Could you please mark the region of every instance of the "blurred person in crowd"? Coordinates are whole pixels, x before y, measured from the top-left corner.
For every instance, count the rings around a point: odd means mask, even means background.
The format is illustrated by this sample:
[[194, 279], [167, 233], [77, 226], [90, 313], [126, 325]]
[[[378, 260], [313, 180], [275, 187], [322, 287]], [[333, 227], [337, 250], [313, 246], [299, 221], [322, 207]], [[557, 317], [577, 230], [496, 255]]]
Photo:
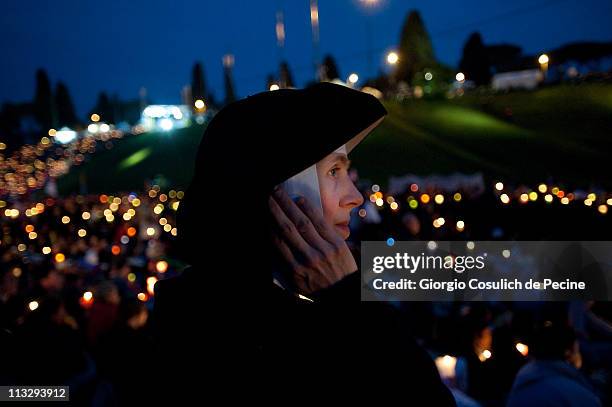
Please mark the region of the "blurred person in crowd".
[[611, 303], [604, 301], [592, 301], [576, 300], [570, 302], [568, 306], [568, 318], [570, 325], [576, 332], [583, 363], [583, 370], [589, 373], [591, 377], [596, 377], [593, 383], [604, 402], [612, 402], [612, 322]]
[[[284, 393], [321, 400], [362, 398], [367, 386], [381, 389], [371, 396], [384, 405], [386, 400], [428, 400], [427, 405], [455, 405], [452, 395], [442, 383], [429, 355], [420, 348], [400, 323], [393, 309], [383, 304], [360, 302], [360, 272], [346, 242], [351, 211], [364, 200], [349, 178], [347, 153], [381, 122], [387, 111], [370, 95], [331, 83], [322, 83], [303, 90], [281, 90], [257, 94], [227, 106], [215, 116], [205, 131], [196, 159], [195, 175], [177, 214], [180, 243], [184, 258], [193, 265], [179, 276], [157, 282], [155, 286], [154, 326], [159, 347], [157, 365], [158, 374], [171, 371], [165, 391], [173, 398], [195, 384], [207, 398], [229, 386], [234, 389], [256, 385], [255, 393], [247, 392], [251, 399]], [[316, 165], [321, 206], [309, 199], [294, 199], [276, 185]], [[211, 200], [210, 190], [218, 186], [241, 193], [238, 197], [229, 193]], [[281, 264], [286, 268], [285, 283], [274, 284], [273, 271]], [[246, 397], [242, 392], [224, 393], [224, 399]], [[192, 372], [206, 373], [206, 380], [191, 376]]]
[[27, 384], [59, 384], [66, 383], [91, 370], [91, 366], [85, 354], [85, 347], [78, 330], [78, 326], [75, 320], [66, 310], [63, 300], [57, 296], [50, 295], [36, 299], [37, 308], [32, 307], [27, 310], [24, 323], [15, 330], [15, 340], [16, 348], [5, 354], [13, 363], [12, 371], [16, 383]]
[[[64, 272], [64, 286], [61, 294], [67, 312], [76, 320], [77, 324], [80, 328], [87, 326], [87, 318], [86, 309], [81, 304], [83, 292], [83, 283], [76, 267], [75, 267], [70, 270], [70, 272]], [[80, 333], [83, 337], [85, 334], [84, 329], [80, 329]]]
[[493, 374], [492, 346], [493, 342], [493, 332], [491, 326], [491, 314], [486, 306], [479, 304], [473, 304], [461, 320], [459, 327], [461, 347], [456, 369], [457, 373], [456, 379], [458, 388], [474, 399], [481, 401], [486, 401], [496, 397], [492, 392], [496, 378]]
[[50, 294], [55, 295], [59, 295], [61, 292], [64, 286], [65, 279], [63, 274], [54, 268], [51, 262], [45, 262], [41, 264], [31, 265], [31, 274], [34, 280], [29, 293], [29, 296], [34, 298]]
[[2, 264], [0, 267], [0, 329], [11, 331], [14, 329], [18, 319], [22, 313], [25, 307], [25, 303], [23, 297], [19, 292], [19, 282], [18, 278], [13, 271], [15, 267]]
[[101, 238], [98, 243], [98, 252], [99, 268], [103, 271], [108, 271], [110, 264], [112, 260], [111, 243], [110, 245], [108, 238]]
[[580, 371], [582, 360], [576, 335], [572, 329], [565, 325], [548, 321], [536, 331], [530, 351], [534, 359], [522, 367], [518, 373], [509, 396], [507, 406], [512, 407], [539, 407], [556, 406], [581, 407], [600, 406], [601, 404], [591, 385]]
[[568, 313], [569, 322], [576, 332], [580, 344], [581, 352], [586, 362], [590, 367], [612, 369], [612, 323], [592, 310], [596, 301], [581, 301], [577, 300], [569, 302]]
[[93, 292], [93, 303], [89, 311], [89, 323], [87, 329], [87, 338], [90, 345], [95, 346], [100, 336], [108, 332], [112, 328], [116, 321], [121, 300], [117, 287], [112, 281], [105, 280], [99, 283]]
[[403, 228], [400, 229], [399, 236], [399, 240], [420, 240], [421, 223], [416, 215], [410, 212], [408, 212], [402, 216], [401, 221]]
[[[111, 384], [109, 394], [106, 398], [114, 399], [116, 405], [138, 405], [143, 398], [142, 391], [152, 391], [146, 387], [151, 382], [151, 363], [154, 350], [152, 339], [147, 328], [148, 311], [144, 303], [136, 299], [130, 299], [121, 303], [117, 320], [112, 329], [107, 333], [101, 336], [96, 349], [95, 356], [98, 368], [98, 376], [101, 381]], [[109, 386], [100, 386], [104, 389], [109, 389]]]
[[84, 256], [84, 263], [90, 267], [88, 268], [93, 268], [99, 266], [100, 258], [99, 254], [101, 249], [101, 245], [100, 241], [96, 235], [92, 235], [89, 239], [89, 244]]
[[128, 284], [128, 277], [132, 270], [126, 259], [122, 258], [112, 264], [109, 274], [109, 278], [116, 286], [118, 290], [119, 294], [121, 298], [126, 298], [131, 296], [135, 296]]

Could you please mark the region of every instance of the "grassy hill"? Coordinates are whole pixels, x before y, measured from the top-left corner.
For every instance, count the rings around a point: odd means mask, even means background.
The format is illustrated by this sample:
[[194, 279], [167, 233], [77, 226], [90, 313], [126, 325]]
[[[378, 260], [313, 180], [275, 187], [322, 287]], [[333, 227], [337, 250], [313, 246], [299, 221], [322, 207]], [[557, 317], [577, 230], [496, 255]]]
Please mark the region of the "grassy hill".
[[113, 148], [106, 150], [102, 145], [98, 145], [98, 151], [89, 157], [85, 163], [78, 167], [73, 167], [69, 173], [58, 180], [59, 189], [61, 193], [77, 192], [81, 190], [80, 185], [87, 185], [87, 192], [107, 192], [141, 190], [146, 180], [154, 180], [158, 183], [166, 183], [170, 186], [180, 188], [186, 187], [191, 177], [193, 165], [199, 142], [204, 130], [203, 126], [196, 125], [189, 128], [176, 130], [169, 132], [153, 132], [136, 135], [127, 135], [123, 139], [115, 140]]
[[[587, 187], [593, 183], [612, 188], [609, 165], [612, 158], [612, 85], [589, 84], [577, 86], [566, 85], [546, 88], [533, 92], [518, 92], [496, 95], [467, 95], [461, 98], [435, 101], [412, 100], [402, 103], [391, 101], [384, 102], [390, 114], [380, 127], [353, 152], [352, 159], [361, 176], [384, 185], [390, 175], [446, 173], [458, 172], [471, 173], [480, 171], [493, 178], [530, 183], [538, 183], [550, 177], [577, 187]], [[61, 192], [79, 191], [79, 183], [86, 184], [89, 192], [142, 189], [144, 180], [159, 177], [173, 187], [184, 188], [189, 182], [196, 150], [204, 129], [200, 126], [164, 133], [157, 132], [127, 137], [117, 141], [112, 149], [98, 152], [85, 163], [59, 180]]]

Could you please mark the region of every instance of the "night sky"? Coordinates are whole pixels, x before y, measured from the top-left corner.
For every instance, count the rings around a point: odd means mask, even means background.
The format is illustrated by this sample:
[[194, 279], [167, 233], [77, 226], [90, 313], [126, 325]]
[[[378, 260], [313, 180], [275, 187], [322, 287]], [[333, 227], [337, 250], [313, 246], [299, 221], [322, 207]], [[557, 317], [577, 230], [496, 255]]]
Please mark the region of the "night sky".
[[[284, 10], [286, 37], [284, 53], [298, 86], [302, 86], [313, 77], [311, 37], [308, 0], [218, 1], [114, 0], [3, 1], [0, 17], [0, 36], [2, 55], [0, 66], [0, 102], [20, 102], [33, 99], [36, 68], [46, 68], [53, 84], [62, 79], [68, 86], [81, 118], [94, 104], [98, 93], [103, 90], [127, 100], [137, 98], [139, 87], [146, 87], [150, 99], [158, 103], [179, 103], [181, 86], [190, 83], [192, 65], [197, 59], [203, 62], [207, 84], [219, 100], [224, 97], [221, 57], [227, 52], [235, 55], [234, 79], [238, 95], [243, 96], [264, 90], [266, 76], [277, 69], [279, 58], [275, 35], [275, 13]], [[335, 55], [342, 77], [354, 71], [362, 78], [373, 75], [375, 70], [368, 72], [367, 33], [369, 24], [376, 71], [383, 66], [385, 52], [398, 44], [401, 26], [409, 10], [418, 8], [432, 37], [435, 53], [439, 60], [452, 66], [457, 66], [466, 37], [474, 30], [480, 31], [486, 44], [511, 43], [521, 46], [525, 53], [538, 53], [573, 40], [612, 41], [612, 2], [605, 0], [558, 1], [534, 0], [493, 1], [489, 0], [439, 1], [381, 0], [379, 5], [369, 9], [357, 0], [319, 0], [321, 54], [330, 53]]]

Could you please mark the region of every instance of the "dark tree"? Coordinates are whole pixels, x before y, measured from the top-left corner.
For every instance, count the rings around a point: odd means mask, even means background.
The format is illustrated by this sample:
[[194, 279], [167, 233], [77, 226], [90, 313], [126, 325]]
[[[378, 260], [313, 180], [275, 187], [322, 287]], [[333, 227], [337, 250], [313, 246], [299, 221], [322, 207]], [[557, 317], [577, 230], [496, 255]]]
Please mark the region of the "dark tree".
[[331, 81], [335, 79], [339, 79], [340, 77], [339, 71], [335, 60], [332, 55], [327, 54], [324, 59], [322, 66], [322, 74], [323, 78], [322, 79], [327, 81]]
[[418, 11], [413, 10], [408, 15], [403, 26], [401, 34], [399, 50], [399, 60], [395, 74], [397, 80], [412, 83], [416, 74], [425, 70], [435, 68], [437, 64], [434, 54], [431, 40]]
[[287, 62], [283, 61], [280, 65], [279, 72], [280, 84], [278, 85], [282, 88], [294, 87], [294, 84], [290, 69]]
[[477, 86], [489, 84], [491, 77], [490, 67], [487, 55], [487, 51], [482, 41], [481, 35], [477, 32], [470, 35], [463, 49], [463, 55], [460, 64], [460, 70], [464, 73], [466, 80], [472, 80]]
[[550, 52], [549, 55], [554, 63], [563, 63], [569, 61], [574, 61], [584, 63], [591, 61], [595, 61], [607, 57], [612, 56], [612, 42], [576, 42], [574, 43], [570, 43]]
[[487, 57], [490, 65], [494, 72], [502, 72], [510, 70], [520, 62], [522, 52], [521, 47], [510, 44], [500, 44], [494, 45], [486, 46]]
[[194, 64], [192, 72], [192, 81], [191, 85], [192, 103], [199, 99], [205, 100], [208, 103], [206, 91], [206, 87], [202, 63], [198, 62]]
[[232, 71], [232, 66], [224, 66], [224, 76], [225, 100], [225, 104], [228, 104], [236, 100], [235, 90], [233, 82]]
[[105, 92], [101, 92], [98, 97], [97, 103], [93, 110], [90, 113], [90, 115], [94, 113], [98, 114], [100, 116], [100, 120], [104, 122], [111, 123], [115, 123], [114, 110], [112, 105], [108, 96]]
[[55, 99], [55, 104], [57, 108], [58, 127], [67, 126], [73, 126], [77, 121], [73, 103], [67, 87], [64, 83], [60, 81], [56, 84]]
[[211, 91], [209, 91], [207, 95], [208, 98], [208, 102], [206, 103], [209, 108], [211, 107], [215, 107], [217, 106], [217, 102], [213, 92]]
[[23, 112], [22, 106], [10, 103], [4, 103], [0, 112], [0, 141], [8, 145], [9, 151], [14, 149], [17, 145], [18, 147], [25, 143], [20, 131], [20, 123]]
[[124, 120], [123, 109], [123, 103], [116, 92], [111, 96], [110, 100], [113, 122], [115, 124], [120, 122]]
[[45, 130], [56, 126], [56, 118], [54, 102], [49, 79], [45, 70], [39, 68], [36, 73], [36, 92], [34, 100], [34, 115], [41, 127]]

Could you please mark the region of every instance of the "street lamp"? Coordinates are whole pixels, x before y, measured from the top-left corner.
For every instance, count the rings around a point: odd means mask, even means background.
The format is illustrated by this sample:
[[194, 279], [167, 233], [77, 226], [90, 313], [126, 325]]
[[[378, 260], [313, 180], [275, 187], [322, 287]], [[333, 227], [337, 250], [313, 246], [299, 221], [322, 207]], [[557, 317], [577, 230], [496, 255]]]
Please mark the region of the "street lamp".
[[315, 79], [320, 81], [321, 77], [320, 73], [319, 54], [319, 21], [318, 0], [310, 0], [310, 18], [312, 34], [313, 52], [313, 63], [315, 71]]
[[276, 15], [276, 23], [275, 28], [277, 40], [277, 45], [279, 48], [279, 50], [282, 50], [284, 46], [285, 40], [285, 34], [284, 15], [282, 11], [278, 11]]
[[399, 57], [397, 53], [393, 51], [392, 51], [388, 53], [386, 59], [388, 64], [393, 65], [394, 65], [399, 61]]
[[456, 81], [462, 83], [465, 81], [465, 77], [464, 73], [460, 72], [458, 72], [455, 77]]
[[194, 104], [195, 108], [199, 111], [204, 109], [205, 107], [205, 102], [201, 99], [197, 99]]
[[285, 33], [284, 15], [283, 11], [277, 11], [276, 16], [276, 22], [275, 29], [277, 42], [278, 58], [280, 64], [284, 58]]
[[279, 85], [275, 83], [273, 84], [271, 84], [269, 88], [270, 91], [275, 91], [280, 89]]
[[538, 59], [538, 63], [539, 63], [541, 68], [543, 72], [546, 72], [548, 70], [549, 60], [550, 62], [548, 55], [546, 54], [541, 54]]
[[352, 86], [353, 86], [358, 82], [359, 78], [357, 74], [355, 73], [351, 73], [348, 78], [347, 82]]
[[223, 66], [228, 69], [233, 68], [235, 60], [234, 55], [231, 54], [227, 54], [223, 56], [222, 60], [223, 62]]
[[540, 64], [540, 68], [542, 72], [542, 76], [543, 76], [542, 80], [545, 80], [548, 69], [549, 62], [550, 60], [547, 54], [541, 54], [538, 59], [538, 63]]

